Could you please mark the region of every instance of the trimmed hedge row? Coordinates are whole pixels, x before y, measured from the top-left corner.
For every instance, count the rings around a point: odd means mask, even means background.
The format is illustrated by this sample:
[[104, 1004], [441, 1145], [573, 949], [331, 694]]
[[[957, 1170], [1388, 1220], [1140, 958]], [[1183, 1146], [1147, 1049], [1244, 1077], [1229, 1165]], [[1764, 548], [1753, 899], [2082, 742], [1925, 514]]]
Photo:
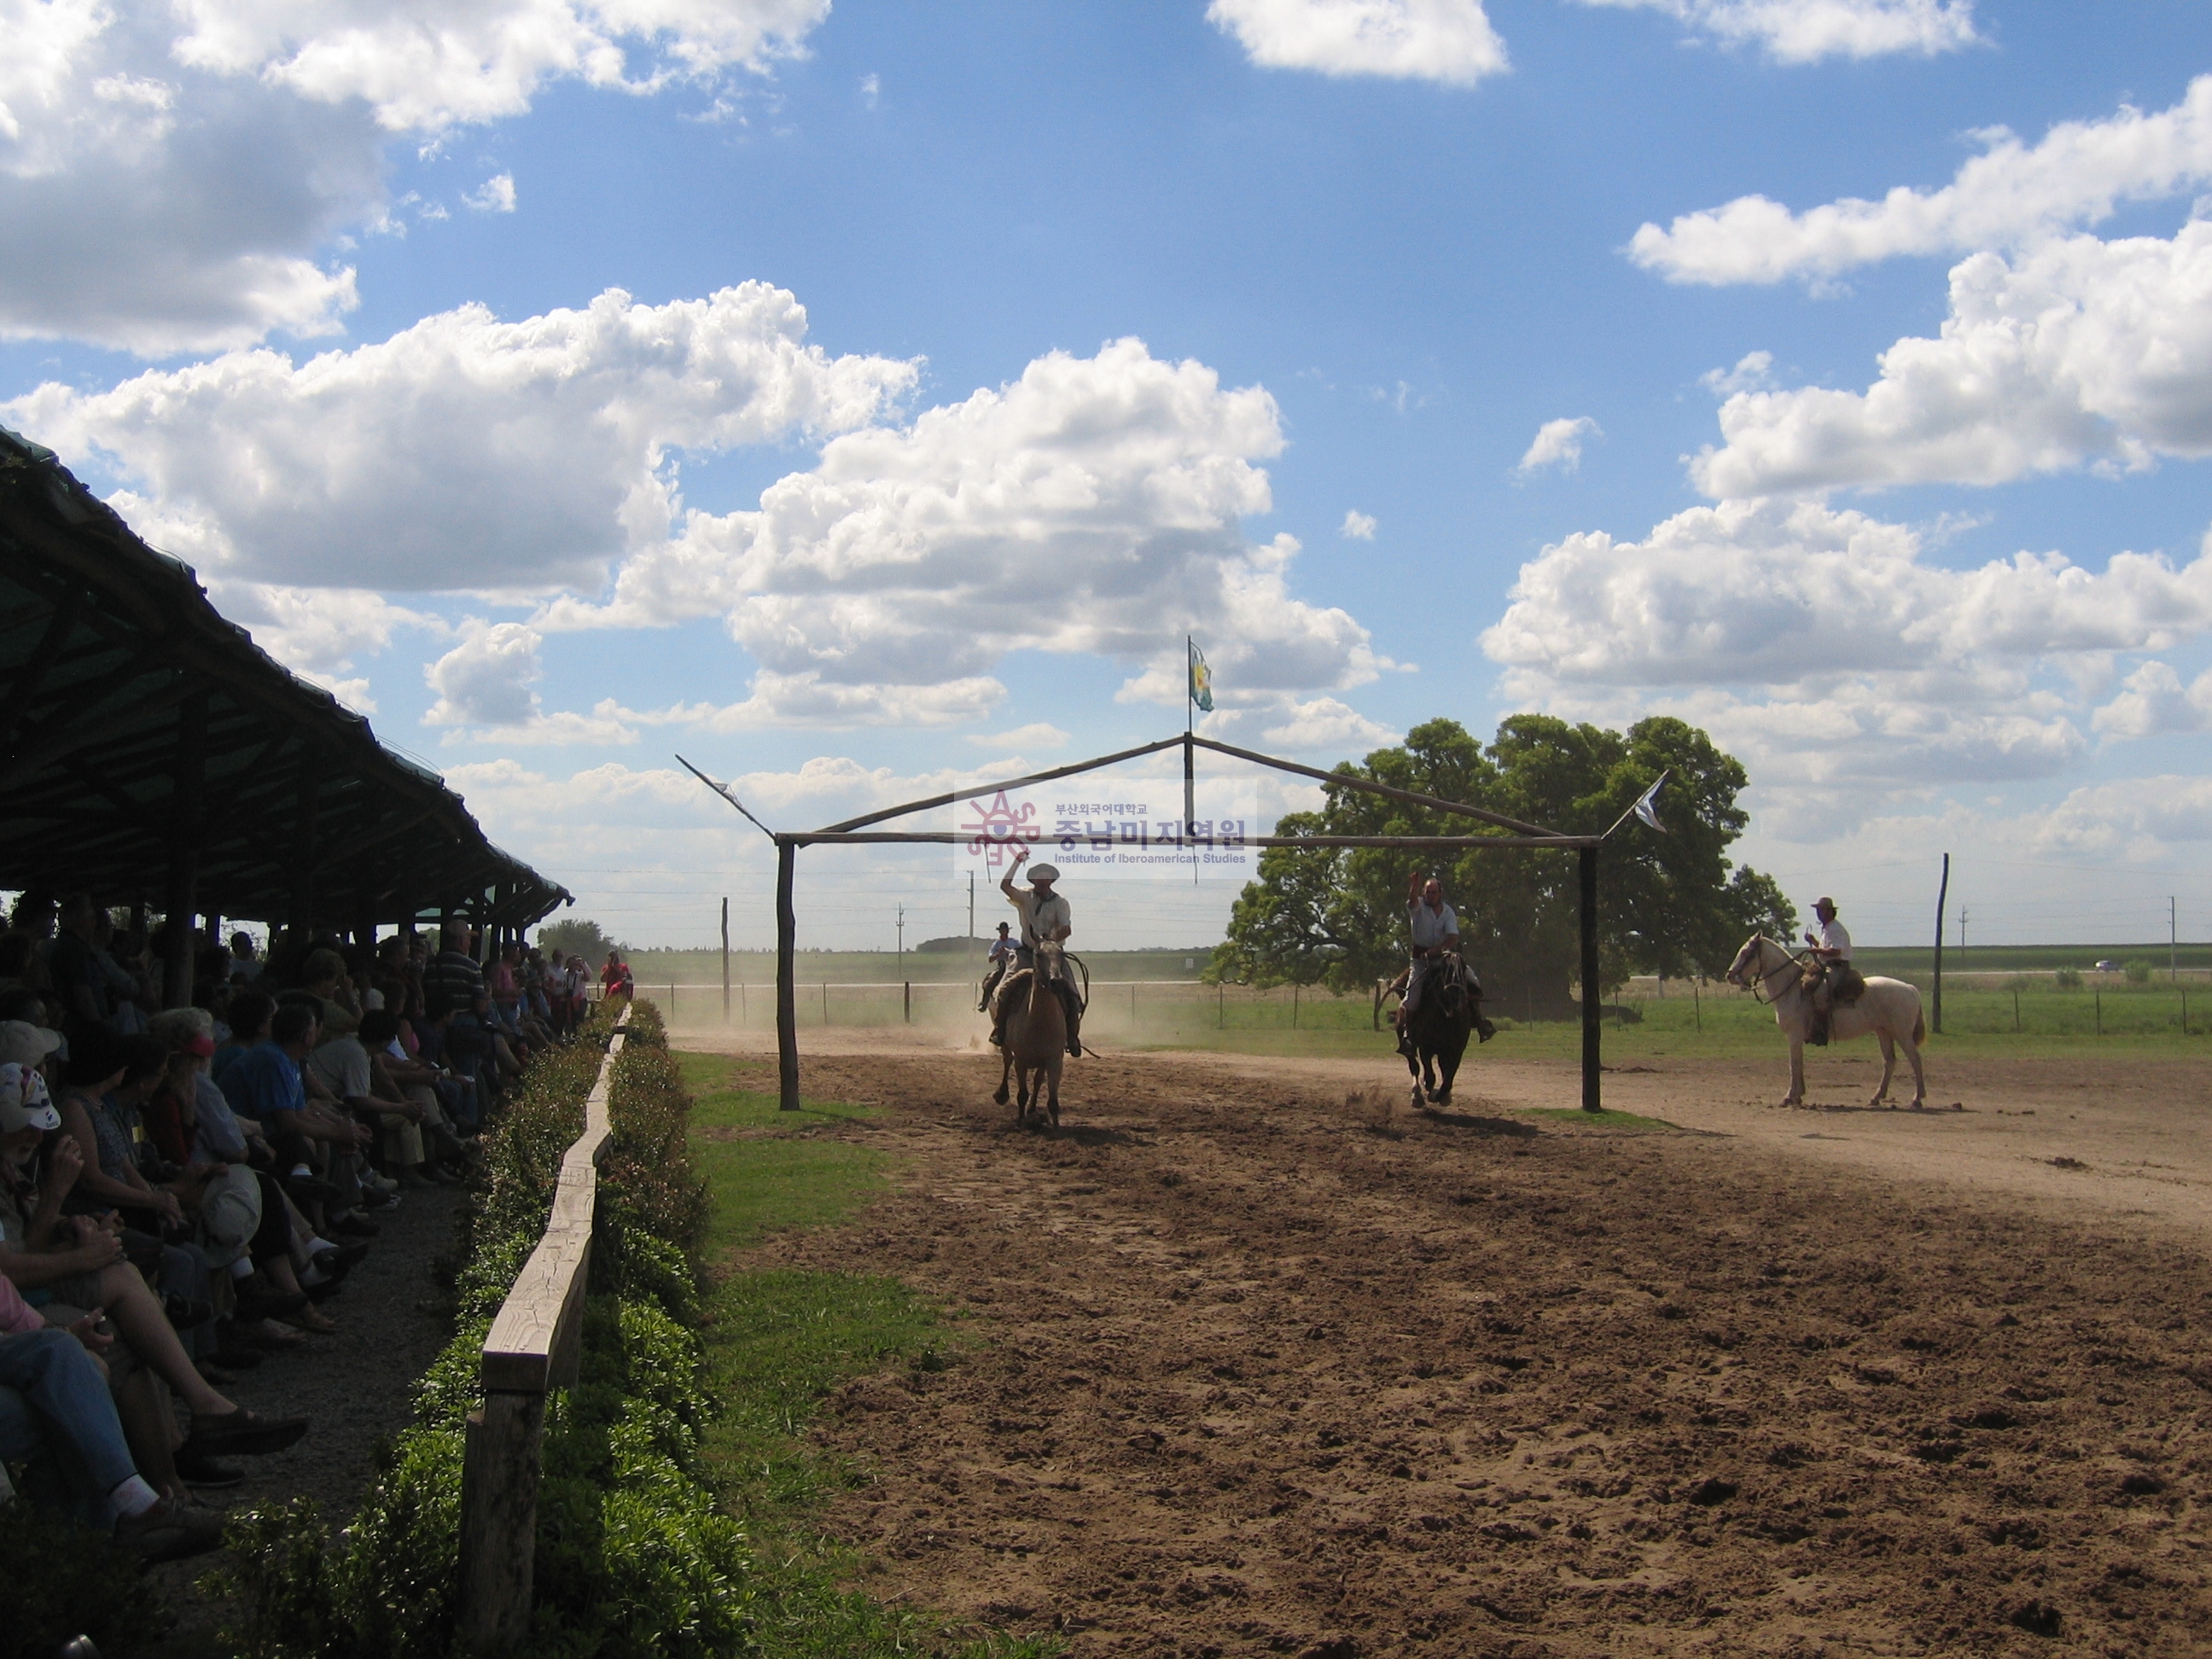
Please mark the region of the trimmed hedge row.
[[[586, 1302], [579, 1387], [549, 1399], [539, 1503], [532, 1655], [681, 1659], [746, 1648], [755, 1594], [748, 1538], [695, 1473], [695, 1450], [708, 1404], [699, 1388], [699, 1288], [693, 1254], [705, 1218], [706, 1191], [691, 1170], [685, 1138], [688, 1106], [656, 1010], [635, 1006], [609, 1096], [614, 1139], [603, 1166], [591, 1293]], [[232, 1526], [233, 1565], [216, 1579], [242, 1610], [225, 1638], [242, 1659], [442, 1659], [456, 1652], [459, 1502], [465, 1419], [478, 1401], [477, 1358], [492, 1316], [544, 1231], [562, 1153], [577, 1135], [604, 1049], [587, 1037], [541, 1060], [484, 1139], [487, 1177], [468, 1217], [453, 1340], [420, 1381], [414, 1423], [393, 1442], [380, 1477], [337, 1549], [307, 1504], [249, 1513]]]

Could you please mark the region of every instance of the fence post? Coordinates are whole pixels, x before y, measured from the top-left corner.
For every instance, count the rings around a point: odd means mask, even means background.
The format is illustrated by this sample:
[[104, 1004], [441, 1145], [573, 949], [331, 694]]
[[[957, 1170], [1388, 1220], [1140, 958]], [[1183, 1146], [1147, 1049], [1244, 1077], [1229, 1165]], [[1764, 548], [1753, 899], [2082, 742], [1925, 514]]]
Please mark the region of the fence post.
[[911, 1024], [911, 981], [902, 981], [902, 1016], [904, 1023]]
[[471, 1650], [493, 1650], [520, 1643], [528, 1633], [533, 1593], [536, 1505], [541, 1467], [544, 1395], [488, 1392], [482, 1408], [467, 1415], [464, 1451], [460, 1598], [462, 1638]]

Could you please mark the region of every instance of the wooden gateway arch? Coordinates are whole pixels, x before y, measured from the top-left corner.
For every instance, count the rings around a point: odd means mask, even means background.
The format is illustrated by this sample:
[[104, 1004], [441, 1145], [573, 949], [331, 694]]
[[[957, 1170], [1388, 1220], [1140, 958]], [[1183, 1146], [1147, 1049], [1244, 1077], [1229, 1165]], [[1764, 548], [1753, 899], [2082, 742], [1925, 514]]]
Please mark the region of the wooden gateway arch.
[[1597, 860], [1605, 836], [1566, 834], [1472, 805], [1268, 756], [1186, 732], [1158, 741], [1023, 776], [999, 780], [886, 808], [810, 831], [770, 830], [726, 788], [680, 756], [678, 761], [772, 840], [778, 854], [776, 1000], [781, 1109], [799, 1109], [800, 1084], [794, 985], [796, 927], [793, 897], [796, 854], [804, 846], [856, 844], [951, 845], [973, 837], [963, 831], [892, 830], [872, 826], [1021, 787], [1053, 781], [1175, 749], [1182, 749], [1187, 823], [1190, 818], [1197, 750], [1201, 750], [1336, 787], [1395, 799], [1495, 826], [1506, 833], [1433, 836], [1248, 836], [1249, 846], [1323, 848], [1368, 848], [1442, 851], [1498, 848], [1572, 851], [1579, 860], [1582, 1108], [1592, 1113], [1601, 1109], [1601, 1011], [1598, 996]]

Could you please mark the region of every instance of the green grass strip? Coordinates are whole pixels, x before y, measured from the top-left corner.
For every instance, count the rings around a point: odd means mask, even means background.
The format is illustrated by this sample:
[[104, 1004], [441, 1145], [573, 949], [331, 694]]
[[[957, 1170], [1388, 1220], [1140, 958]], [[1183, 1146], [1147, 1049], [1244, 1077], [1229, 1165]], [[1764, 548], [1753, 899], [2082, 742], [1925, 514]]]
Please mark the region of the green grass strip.
[[686, 1054], [677, 1056], [691, 1097], [690, 1154], [708, 1189], [709, 1207], [702, 1251], [710, 1274], [702, 1328], [705, 1393], [716, 1405], [698, 1446], [702, 1468], [759, 1542], [758, 1651], [778, 1659], [1049, 1659], [1065, 1651], [1060, 1641], [953, 1629], [922, 1611], [884, 1607], [848, 1586], [866, 1571], [864, 1561], [813, 1529], [813, 1515], [827, 1495], [864, 1481], [865, 1473], [824, 1455], [805, 1437], [824, 1399], [848, 1380], [887, 1370], [910, 1375], [941, 1370], [957, 1353], [962, 1340], [935, 1308], [893, 1277], [781, 1267], [730, 1267], [732, 1255], [792, 1231], [835, 1225], [853, 1218], [888, 1186], [889, 1158], [867, 1146], [817, 1136], [872, 1118], [871, 1109], [809, 1100], [799, 1113], [779, 1112], [775, 1094], [744, 1085], [763, 1077], [760, 1062], [727, 1055]]

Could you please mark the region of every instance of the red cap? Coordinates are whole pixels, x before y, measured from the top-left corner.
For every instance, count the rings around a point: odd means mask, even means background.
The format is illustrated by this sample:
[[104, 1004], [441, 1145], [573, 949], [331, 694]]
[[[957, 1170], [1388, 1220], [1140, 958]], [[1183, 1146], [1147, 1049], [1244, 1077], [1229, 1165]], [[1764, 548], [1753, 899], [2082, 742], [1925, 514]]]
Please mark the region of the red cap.
[[205, 1035], [195, 1033], [185, 1039], [179, 1051], [187, 1053], [196, 1057], [205, 1058], [211, 1056], [216, 1048], [212, 1037]]

